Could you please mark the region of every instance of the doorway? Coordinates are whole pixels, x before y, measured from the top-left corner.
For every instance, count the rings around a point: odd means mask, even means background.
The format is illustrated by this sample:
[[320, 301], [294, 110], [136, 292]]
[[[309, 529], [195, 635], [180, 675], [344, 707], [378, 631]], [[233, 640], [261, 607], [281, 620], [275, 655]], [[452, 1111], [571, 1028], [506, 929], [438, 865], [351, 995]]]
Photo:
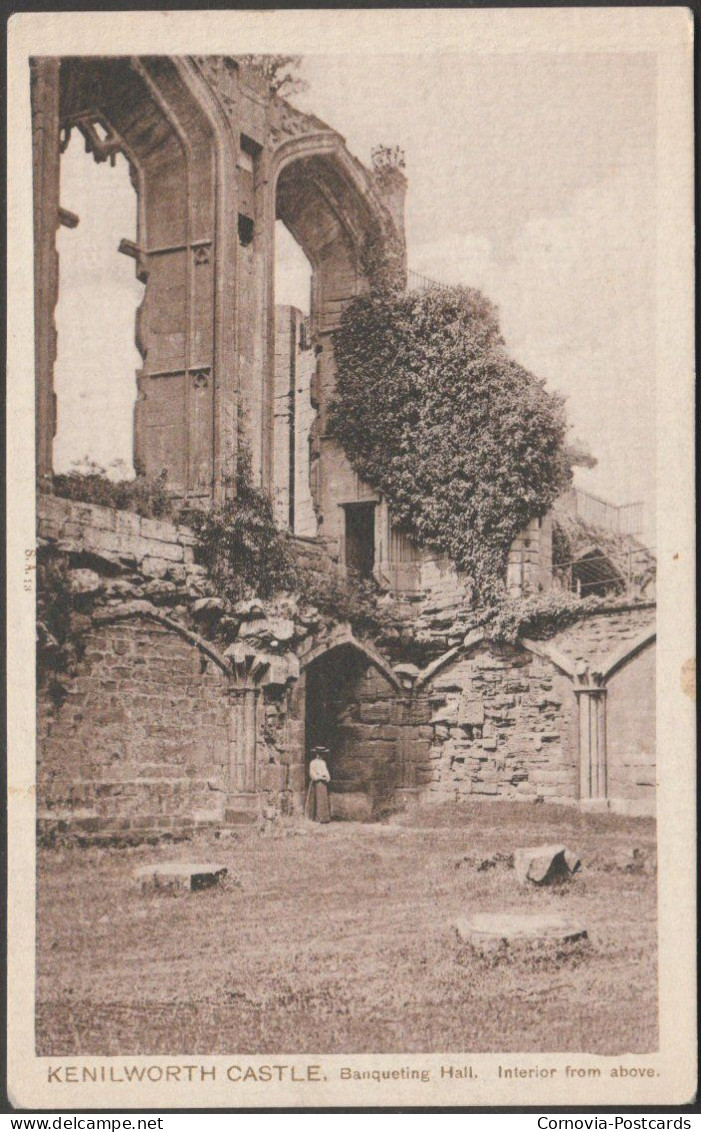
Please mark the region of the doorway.
[[342, 645], [326, 653], [310, 664], [306, 672], [305, 739], [307, 777], [311, 750], [316, 746], [326, 746], [330, 752], [327, 761], [331, 778], [330, 789], [332, 817], [343, 820], [371, 820], [389, 800], [398, 784], [397, 735], [396, 719], [399, 708], [395, 689], [365, 654], [350, 645]]
[[344, 504], [345, 520], [345, 566], [363, 578], [372, 577], [375, 565], [375, 520], [376, 502]]

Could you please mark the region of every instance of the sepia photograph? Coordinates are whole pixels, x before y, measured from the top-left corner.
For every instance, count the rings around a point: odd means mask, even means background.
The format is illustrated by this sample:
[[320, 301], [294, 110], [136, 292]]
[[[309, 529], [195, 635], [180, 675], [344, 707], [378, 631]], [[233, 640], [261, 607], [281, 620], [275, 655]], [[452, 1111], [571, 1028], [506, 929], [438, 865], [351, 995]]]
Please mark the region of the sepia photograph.
[[[660, 901], [670, 904], [658, 864], [663, 799], [693, 795], [694, 660], [668, 671], [658, 660], [658, 607], [694, 622], [689, 589], [664, 581], [674, 560], [689, 571], [691, 497], [679, 499], [681, 542], [670, 542], [665, 500], [677, 465], [693, 473], [690, 432], [681, 436], [664, 485], [658, 479], [674, 436], [659, 414], [661, 381], [693, 404], [693, 375], [659, 350], [670, 312], [660, 284], [670, 186], [659, 169], [669, 138], [660, 52], [643, 32], [616, 49], [592, 33], [590, 41], [484, 40], [469, 23], [461, 40], [360, 40], [383, 14], [351, 12], [346, 37], [281, 35], [293, 13], [269, 13], [280, 32], [271, 38], [224, 37], [139, 40], [135, 49], [27, 48], [15, 75], [18, 98], [29, 111], [22, 154], [33, 254], [26, 420], [27, 506], [37, 528], [20, 564], [37, 657], [21, 696], [35, 739], [22, 764], [33, 780], [31, 920], [32, 1051], [44, 1096], [94, 1097], [106, 1082], [130, 1105], [156, 1087], [174, 1103], [244, 1103], [309, 1103], [484, 1103], [484, 1088], [511, 1104], [531, 1085], [556, 1104], [588, 1084], [627, 1104], [660, 1091]], [[670, 36], [691, 88], [691, 30], [682, 10], [668, 9]], [[686, 730], [675, 745], [657, 706], [670, 675], [672, 709]], [[671, 849], [693, 874], [693, 835]], [[692, 977], [693, 952], [676, 926], [685, 980]], [[434, 29], [477, 15], [432, 11]], [[694, 296], [680, 269], [682, 309]], [[693, 920], [691, 889], [677, 914]]]

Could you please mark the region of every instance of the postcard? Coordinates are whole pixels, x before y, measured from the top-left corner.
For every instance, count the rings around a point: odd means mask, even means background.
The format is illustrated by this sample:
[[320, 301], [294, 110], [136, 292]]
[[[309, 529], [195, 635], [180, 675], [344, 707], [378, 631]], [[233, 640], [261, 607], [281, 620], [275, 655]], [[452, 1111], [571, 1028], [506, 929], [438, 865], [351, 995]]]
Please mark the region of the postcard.
[[673, 1105], [691, 1101], [696, 1079], [692, 18], [686, 8], [481, 9], [20, 13], [9, 21], [9, 688], [9, 1098], [18, 1109]]

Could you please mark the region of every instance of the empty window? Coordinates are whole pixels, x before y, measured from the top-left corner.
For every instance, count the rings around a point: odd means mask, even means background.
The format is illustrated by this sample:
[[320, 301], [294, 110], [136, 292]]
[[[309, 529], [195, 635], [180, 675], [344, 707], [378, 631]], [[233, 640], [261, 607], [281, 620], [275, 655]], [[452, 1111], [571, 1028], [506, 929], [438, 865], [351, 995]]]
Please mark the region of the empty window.
[[240, 213], [238, 216], [238, 231], [240, 243], [244, 246], [248, 246], [252, 243], [254, 235], [254, 222], [252, 218]]
[[362, 577], [369, 577], [373, 574], [375, 562], [375, 503], [345, 504], [345, 565], [355, 571]]
[[[96, 162], [85, 152], [87, 139], [76, 131], [61, 157], [61, 226], [56, 237], [59, 260], [59, 295], [56, 314], [58, 352], [54, 371], [59, 423], [53, 449], [54, 471], [69, 472], [78, 466], [87, 471], [97, 465], [115, 479], [133, 478], [133, 413], [137, 393], [136, 372], [143, 363], [135, 343], [134, 318], [145, 289], [135, 272], [137, 214], [137, 197], [126, 157], [114, 150], [109, 161]], [[87, 127], [94, 151], [109, 136], [104, 124], [92, 121]]]

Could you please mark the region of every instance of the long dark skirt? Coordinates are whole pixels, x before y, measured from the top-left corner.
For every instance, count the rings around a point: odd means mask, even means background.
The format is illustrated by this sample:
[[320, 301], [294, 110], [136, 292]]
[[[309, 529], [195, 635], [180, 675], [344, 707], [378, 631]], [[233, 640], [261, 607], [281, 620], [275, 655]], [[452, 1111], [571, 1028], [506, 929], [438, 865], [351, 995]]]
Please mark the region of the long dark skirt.
[[323, 781], [318, 781], [311, 784], [311, 791], [309, 813], [311, 819], [321, 823], [328, 823], [330, 820], [330, 812], [329, 797], [327, 783]]

